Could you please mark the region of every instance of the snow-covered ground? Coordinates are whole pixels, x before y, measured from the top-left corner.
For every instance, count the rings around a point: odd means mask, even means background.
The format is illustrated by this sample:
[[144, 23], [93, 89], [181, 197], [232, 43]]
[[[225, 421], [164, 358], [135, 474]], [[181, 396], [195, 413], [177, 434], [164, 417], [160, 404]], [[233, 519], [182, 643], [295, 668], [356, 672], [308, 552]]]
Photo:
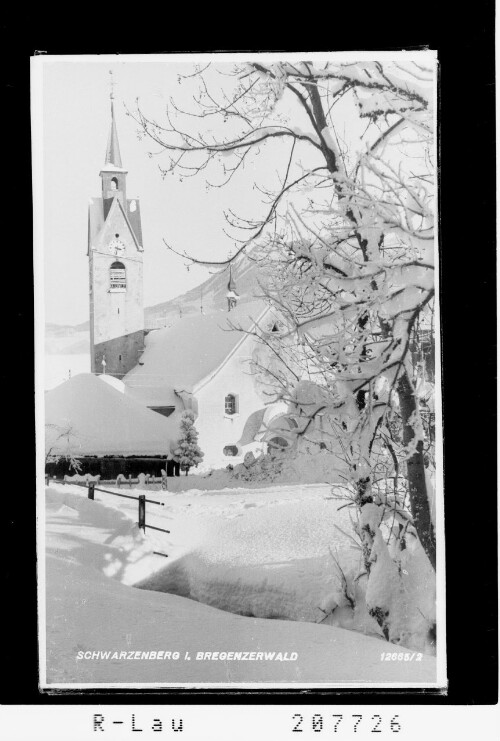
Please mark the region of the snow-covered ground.
[[261, 455], [248, 468], [242, 463], [235, 465], [232, 471], [229, 467], [210, 470], [205, 473], [199, 473], [197, 468], [191, 470], [188, 477], [183, 476], [168, 478], [169, 490], [177, 493], [194, 489], [212, 491], [238, 487], [258, 489], [272, 485], [297, 484], [328, 484], [333, 482], [340, 483], [345, 481], [347, 472], [339, 457], [323, 451], [316, 453], [303, 453], [294, 451], [294, 455], [286, 454]]
[[[325, 616], [335, 604], [341, 605], [335, 612], [344, 611], [337, 561], [347, 575], [357, 569], [360, 553], [350, 535], [349, 508], [338, 510], [340, 503], [327, 485], [269, 487], [265, 489], [236, 489], [213, 492], [194, 490], [182, 493], [148, 492], [147, 497], [164, 502], [164, 506], [147, 504], [147, 523], [171, 530], [170, 535], [147, 529], [145, 537], [137, 527], [137, 505], [134, 501], [96, 492], [96, 502], [87, 501], [84, 488], [56, 485], [47, 490], [47, 682], [52, 683], [251, 683], [260, 682], [313, 684], [380, 683], [432, 684], [436, 677], [435, 658], [411, 650], [407, 661], [381, 661], [382, 652], [406, 652], [376, 637], [377, 624], [355, 624], [372, 636], [333, 626]], [[297, 653], [296, 661], [195, 660], [198, 651], [244, 651]], [[129, 660], [119, 653], [137, 651], [180, 651], [179, 660]], [[77, 659], [79, 651], [111, 651], [110, 659]], [[138, 490], [120, 490], [135, 496]], [[192, 660], [183, 658], [188, 650]]]

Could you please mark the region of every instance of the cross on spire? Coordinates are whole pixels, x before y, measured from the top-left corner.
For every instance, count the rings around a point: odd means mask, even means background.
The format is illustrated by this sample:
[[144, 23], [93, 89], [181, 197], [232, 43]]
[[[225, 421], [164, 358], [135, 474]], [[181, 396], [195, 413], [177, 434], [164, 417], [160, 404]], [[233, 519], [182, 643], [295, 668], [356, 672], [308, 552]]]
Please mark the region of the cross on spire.
[[110, 98], [113, 102], [114, 98], [114, 88], [116, 85], [116, 83], [113, 76], [113, 71], [109, 69], [110, 81]]

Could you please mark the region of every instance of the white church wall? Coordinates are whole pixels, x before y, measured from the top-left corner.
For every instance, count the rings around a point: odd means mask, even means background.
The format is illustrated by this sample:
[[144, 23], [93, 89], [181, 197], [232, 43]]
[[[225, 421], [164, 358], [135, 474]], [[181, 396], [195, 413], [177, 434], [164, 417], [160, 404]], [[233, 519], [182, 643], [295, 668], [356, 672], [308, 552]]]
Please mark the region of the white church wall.
[[[237, 457], [224, 455], [223, 448], [227, 446], [237, 445], [241, 437], [248, 417], [254, 412], [263, 408], [268, 400], [260, 396], [250, 367], [251, 351], [254, 341], [248, 337], [220, 371], [196, 393], [198, 404], [198, 414], [196, 425], [199, 435], [199, 444], [206, 457], [198, 470], [226, 467], [229, 463], [234, 465], [242, 461], [245, 453], [251, 451], [257, 454], [265, 449], [265, 444], [257, 442], [239, 448]], [[233, 393], [237, 400], [237, 410], [235, 415], [226, 415], [225, 410], [225, 396]]]

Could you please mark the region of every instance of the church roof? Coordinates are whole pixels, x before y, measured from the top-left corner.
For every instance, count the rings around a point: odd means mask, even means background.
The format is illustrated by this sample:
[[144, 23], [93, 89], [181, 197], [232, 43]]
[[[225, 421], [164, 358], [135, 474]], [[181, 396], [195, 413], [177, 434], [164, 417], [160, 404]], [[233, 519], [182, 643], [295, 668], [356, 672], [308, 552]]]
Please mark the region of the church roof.
[[[206, 314], [189, 315], [175, 322], [171, 327], [152, 331], [146, 336], [145, 349], [139, 364], [124, 377], [126, 392], [146, 405], [179, 405], [179, 399], [175, 394], [181, 392], [193, 393], [199, 384], [217, 370], [242, 341], [248, 336], [247, 333], [268, 309], [264, 301], [253, 301], [238, 306], [229, 313], [221, 310]], [[241, 331], [231, 329], [231, 325], [238, 327]]]
[[111, 164], [106, 163], [101, 169], [101, 173], [104, 172], [112, 172], [125, 173], [129, 172], [125, 169]]
[[[169, 440], [178, 438], [178, 425], [168, 418], [147, 409], [142, 405], [92, 374], [78, 374], [45, 394], [46, 448], [52, 447], [52, 454], [65, 454], [70, 449], [75, 456], [92, 455], [167, 455]], [[61, 437], [61, 430], [69, 433]]]

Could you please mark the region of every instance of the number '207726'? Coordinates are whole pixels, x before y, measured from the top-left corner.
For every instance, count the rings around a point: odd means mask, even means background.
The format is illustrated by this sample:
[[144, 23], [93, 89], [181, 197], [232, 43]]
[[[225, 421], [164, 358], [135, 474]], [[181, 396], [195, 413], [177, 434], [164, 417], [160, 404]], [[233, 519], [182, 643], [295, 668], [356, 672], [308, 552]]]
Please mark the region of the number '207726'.
[[314, 714], [309, 719], [301, 714], [297, 713], [292, 716], [293, 724], [292, 732], [301, 733], [305, 731], [312, 731], [316, 733], [320, 733], [324, 730], [339, 733], [343, 731], [352, 731], [356, 733], [362, 728], [372, 733], [381, 733], [387, 730], [393, 733], [399, 733], [401, 730], [401, 725], [399, 719], [399, 715], [395, 715], [390, 719], [383, 719], [381, 715], [376, 714], [372, 716], [364, 716], [360, 714], [345, 715], [341, 714], [333, 714], [330, 716], [324, 716], [318, 713]]

